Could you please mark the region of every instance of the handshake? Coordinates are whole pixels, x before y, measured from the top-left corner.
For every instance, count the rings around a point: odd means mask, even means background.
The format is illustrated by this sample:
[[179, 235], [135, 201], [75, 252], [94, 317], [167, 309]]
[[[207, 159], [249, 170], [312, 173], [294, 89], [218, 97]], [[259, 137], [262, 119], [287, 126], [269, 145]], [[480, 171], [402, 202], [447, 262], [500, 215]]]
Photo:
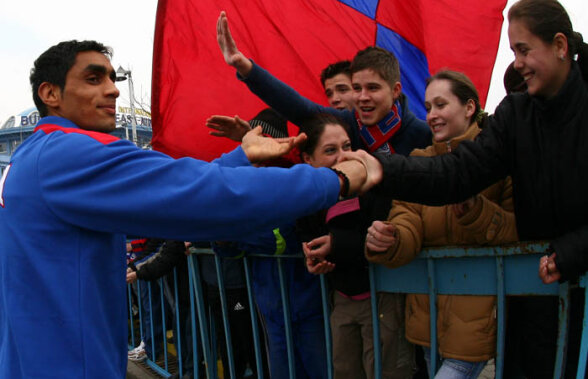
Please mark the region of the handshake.
[[[295, 137], [277, 138], [268, 138], [263, 136], [261, 126], [252, 129], [248, 122], [237, 117], [221, 116], [214, 115], [207, 120], [206, 125], [212, 129], [211, 135], [228, 138], [241, 143], [242, 148], [250, 162], [254, 164], [268, 160], [275, 159], [288, 153], [307, 139], [306, 135], [302, 133]], [[383, 172], [380, 162], [375, 158], [363, 150], [344, 152], [338, 162], [331, 168], [340, 173], [341, 195], [359, 194], [364, 193], [382, 180]]]

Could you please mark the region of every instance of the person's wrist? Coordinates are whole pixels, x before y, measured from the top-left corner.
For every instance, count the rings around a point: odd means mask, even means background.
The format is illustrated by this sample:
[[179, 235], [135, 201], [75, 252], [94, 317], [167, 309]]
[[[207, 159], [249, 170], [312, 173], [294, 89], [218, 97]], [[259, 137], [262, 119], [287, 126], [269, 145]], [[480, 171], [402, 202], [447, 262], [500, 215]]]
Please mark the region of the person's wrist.
[[336, 173], [340, 181], [340, 185], [339, 198], [341, 199], [349, 196], [350, 181], [346, 174], [342, 171], [339, 170], [335, 168], [330, 168], [332, 171]]

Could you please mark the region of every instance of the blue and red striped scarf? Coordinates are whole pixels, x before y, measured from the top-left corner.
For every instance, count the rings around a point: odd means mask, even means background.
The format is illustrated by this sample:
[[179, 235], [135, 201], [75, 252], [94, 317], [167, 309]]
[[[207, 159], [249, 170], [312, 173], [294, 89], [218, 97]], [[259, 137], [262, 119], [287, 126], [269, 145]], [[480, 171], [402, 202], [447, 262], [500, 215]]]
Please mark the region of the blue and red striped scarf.
[[392, 138], [400, 128], [402, 119], [400, 100], [396, 100], [393, 105], [390, 112], [381, 120], [376, 124], [369, 126], [363, 124], [360, 120], [357, 111], [354, 112], [359, 128], [359, 133], [361, 138], [367, 147], [370, 153], [377, 151], [389, 154], [394, 154], [395, 152], [391, 142]]

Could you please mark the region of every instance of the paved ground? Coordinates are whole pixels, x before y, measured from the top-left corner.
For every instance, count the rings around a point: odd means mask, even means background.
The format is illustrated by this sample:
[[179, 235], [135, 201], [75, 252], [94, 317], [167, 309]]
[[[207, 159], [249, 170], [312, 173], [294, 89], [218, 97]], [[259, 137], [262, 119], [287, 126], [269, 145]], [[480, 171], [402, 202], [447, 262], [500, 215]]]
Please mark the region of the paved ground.
[[161, 377], [157, 375], [150, 370], [144, 365], [132, 361], [128, 361], [127, 374], [127, 379], [161, 379]]

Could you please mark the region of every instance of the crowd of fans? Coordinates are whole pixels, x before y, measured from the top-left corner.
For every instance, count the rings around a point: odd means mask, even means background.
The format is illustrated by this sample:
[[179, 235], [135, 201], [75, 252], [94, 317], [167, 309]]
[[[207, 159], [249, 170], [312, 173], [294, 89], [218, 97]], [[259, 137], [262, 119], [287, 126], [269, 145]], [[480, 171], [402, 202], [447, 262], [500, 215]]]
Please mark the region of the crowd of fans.
[[[320, 76], [330, 108], [311, 102], [238, 51], [224, 11], [218, 19], [217, 38], [226, 63], [236, 68], [239, 78], [271, 108], [265, 109], [273, 115], [259, 123], [267, 135], [276, 138], [287, 136], [286, 118], [308, 136], [298, 149], [279, 160], [280, 166], [304, 163], [316, 167], [333, 167], [345, 152], [362, 148], [377, 157], [384, 166], [384, 183], [361, 195], [341, 196], [335, 205], [275, 229], [266, 248], [261, 233], [247, 241], [220, 242], [214, 252], [224, 256], [254, 253], [276, 254], [274, 236], [289, 235], [281, 240], [290, 254], [302, 251], [308, 273], [327, 275], [330, 292], [330, 319], [332, 338], [332, 361], [335, 378], [374, 378], [374, 354], [368, 261], [392, 268], [409, 263], [423, 247], [460, 245], [469, 246], [499, 245], [520, 240], [551, 240], [550, 253], [541, 259], [538, 274], [546, 284], [558, 280], [574, 280], [587, 269], [585, 226], [580, 212], [570, 210], [563, 196], [567, 189], [555, 179], [565, 174], [566, 182], [580, 191], [588, 182], [579, 171], [570, 167], [582, 156], [581, 142], [586, 134], [581, 109], [587, 98], [587, 48], [578, 33], [574, 32], [565, 9], [554, 0], [520, 0], [509, 11], [509, 38], [516, 57], [503, 76], [507, 96], [492, 115], [483, 112], [475, 86], [466, 75], [445, 68], [427, 79], [425, 95], [426, 123], [413, 116], [402, 90], [398, 60], [391, 52], [372, 46], [360, 51], [349, 61], [340, 61], [326, 67]], [[464, 378], [493, 377], [493, 368], [486, 363], [496, 356], [496, 298], [492, 296], [437, 296], [438, 350], [442, 362], [435, 378]], [[378, 293], [382, 376], [386, 378], [426, 377], [430, 364], [429, 295]], [[523, 297], [509, 300], [506, 366], [505, 378], [524, 375], [532, 378], [553, 377], [558, 307], [553, 299]], [[289, 272], [290, 287], [303, 289], [289, 292], [290, 301], [304, 305], [308, 315], [303, 325], [317, 323], [315, 335], [294, 327], [297, 377], [326, 378], [322, 328], [320, 307], [307, 298], [309, 293], [318, 295], [314, 278]], [[272, 301], [281, 312], [280, 294], [262, 291], [254, 284], [256, 301], [268, 343], [270, 378], [287, 376], [283, 335], [282, 314], [275, 318], [263, 305]], [[239, 118], [216, 115], [207, 121], [211, 134], [239, 141], [252, 126]], [[572, 338], [569, 345], [567, 375], [574, 377], [579, 344]], [[280, 285], [273, 277], [277, 267], [266, 266], [256, 274], [257, 281]], [[443, 175], [446, 179], [406, 180], [401, 174], [420, 171], [424, 175]], [[564, 145], [568, 150], [568, 165], [553, 164]], [[582, 308], [581, 296], [573, 296], [572, 315]], [[533, 216], [546, 219], [551, 227], [536, 228]], [[296, 305], [291, 315], [294, 326], [301, 320]], [[444, 157], [440, 160], [423, 161], [420, 157]], [[531, 191], [531, 183], [535, 183], [540, 189]], [[305, 345], [296, 340], [303, 335]], [[433, 197], [427, 191], [440, 193]]]
[[[403, 93], [398, 60], [391, 52], [377, 47], [362, 48], [353, 58], [328, 65], [320, 75], [329, 108], [308, 100], [239, 51], [224, 11], [217, 21], [217, 41], [226, 63], [236, 69], [238, 78], [269, 107], [250, 120], [213, 114], [206, 122], [213, 135], [238, 141], [241, 146], [210, 164], [191, 159], [175, 160], [112, 138], [116, 90], [109, 49], [94, 41], [70, 41], [54, 46], [39, 57], [31, 74], [33, 97], [42, 117], [34, 135], [16, 151], [0, 182], [0, 228], [7, 231], [0, 238], [0, 377], [41, 377], [51, 368], [50, 377], [123, 377], [128, 360], [157, 359], [166, 340], [164, 324], [172, 327], [176, 350], [182, 355], [180, 375], [189, 378], [196, 370], [205, 376], [201, 348], [194, 362], [193, 322], [187, 257], [194, 246], [211, 248], [215, 255], [198, 255], [199, 273], [216, 335], [215, 342], [227, 377], [289, 377], [292, 363], [297, 378], [327, 378], [330, 363], [336, 379], [373, 378], [375, 368], [374, 343], [380, 344], [382, 376], [386, 378], [424, 378], [432, 363], [429, 296], [419, 294], [379, 293], [371, 300], [368, 261], [393, 268], [410, 263], [423, 247], [497, 245], [516, 241], [547, 240], [550, 251], [538, 261], [538, 275], [544, 283], [575, 281], [588, 269], [588, 197], [588, 47], [574, 30], [565, 9], [555, 0], [518, 0], [508, 12], [510, 46], [516, 58], [503, 77], [507, 95], [491, 116], [482, 110], [477, 89], [465, 74], [445, 68], [428, 78], [423, 101], [427, 120], [417, 119]], [[437, 297], [438, 352], [442, 360], [436, 379], [493, 377], [489, 361], [496, 356], [496, 297], [446, 295]], [[508, 299], [505, 377], [549, 378], [553, 376], [558, 320], [557, 297], [520, 297]], [[122, 359], [125, 324], [123, 272], [119, 265], [124, 239], [131, 234], [148, 238], [127, 243], [126, 282], [132, 286], [131, 302], [142, 309], [142, 341]], [[575, 377], [579, 351], [583, 289], [573, 290], [565, 377]], [[332, 360], [328, 363], [319, 274], [328, 281]], [[251, 264], [253, 300], [247, 294], [242, 256], [256, 255]], [[257, 324], [264, 333], [259, 345], [265, 353], [258, 368], [252, 329]], [[380, 339], [373, 341], [372, 300], [378, 304]], [[28, 345], [37, 339], [40, 354], [31, 355]], [[298, 136], [288, 136], [288, 121], [299, 128]], [[287, 334], [295, 341], [291, 352], [286, 346]], [[276, 259], [283, 255], [299, 258]]]

